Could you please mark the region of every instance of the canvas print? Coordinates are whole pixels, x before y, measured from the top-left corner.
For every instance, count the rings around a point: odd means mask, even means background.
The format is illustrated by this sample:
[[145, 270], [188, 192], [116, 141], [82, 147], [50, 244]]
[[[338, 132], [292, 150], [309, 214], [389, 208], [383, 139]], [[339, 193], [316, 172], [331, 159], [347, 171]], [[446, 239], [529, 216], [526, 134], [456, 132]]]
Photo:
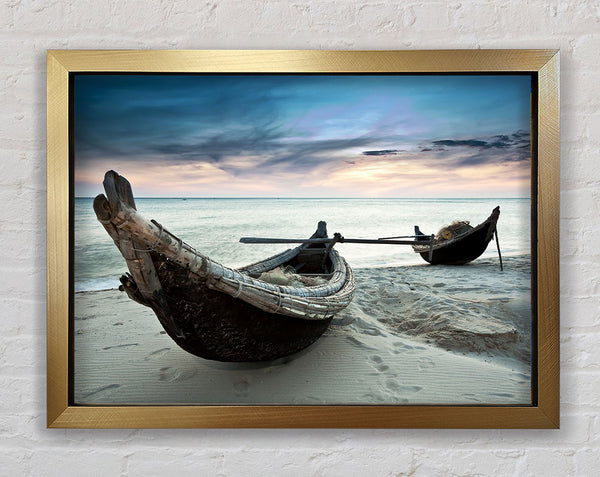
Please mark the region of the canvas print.
[[533, 192], [531, 75], [351, 74], [74, 74], [72, 79], [73, 207], [72, 315], [73, 367], [71, 398], [74, 404], [226, 404], [531, 405], [534, 343], [532, 228]]

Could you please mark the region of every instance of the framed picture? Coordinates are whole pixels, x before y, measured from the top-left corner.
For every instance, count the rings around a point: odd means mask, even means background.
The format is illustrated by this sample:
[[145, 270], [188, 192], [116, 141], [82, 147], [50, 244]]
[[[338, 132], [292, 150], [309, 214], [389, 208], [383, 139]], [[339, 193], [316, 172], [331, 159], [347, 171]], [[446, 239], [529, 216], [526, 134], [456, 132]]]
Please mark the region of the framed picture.
[[466, 428], [550, 428], [559, 427], [559, 82], [557, 50], [353, 51], [65, 51], [48, 51], [47, 167], [48, 179], [48, 426], [83, 428], [211, 427]]

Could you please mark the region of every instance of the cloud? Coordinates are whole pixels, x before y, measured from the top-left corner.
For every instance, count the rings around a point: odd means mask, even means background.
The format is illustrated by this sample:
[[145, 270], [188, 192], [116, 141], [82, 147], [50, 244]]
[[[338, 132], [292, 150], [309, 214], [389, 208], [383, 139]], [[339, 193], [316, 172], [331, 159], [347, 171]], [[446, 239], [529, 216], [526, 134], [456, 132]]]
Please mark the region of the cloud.
[[479, 147], [487, 147], [487, 142], [473, 139], [468, 140], [439, 140], [431, 142], [435, 146], [443, 146], [454, 147], [458, 146]]
[[[300, 85], [297, 89], [281, 86], [281, 78], [271, 79], [267, 76], [244, 76], [242, 81], [233, 76], [157, 77], [118, 76], [89, 76], [78, 78], [76, 85], [76, 105], [75, 152], [78, 168], [91, 166], [107, 158], [117, 158], [123, 165], [149, 165], [180, 166], [188, 164], [209, 164], [236, 177], [279, 172], [302, 174], [321, 168], [326, 164], [352, 157], [351, 149], [367, 147], [381, 140], [363, 131], [357, 135], [338, 126], [332, 127], [332, 117], [316, 114], [320, 110], [307, 107], [306, 91]], [[311, 77], [290, 77], [290, 81], [309, 81]], [[317, 88], [310, 94], [321, 94]], [[307, 111], [314, 115], [306, 119]]]
[[395, 149], [391, 149], [393, 150], [383, 150], [363, 151], [362, 153], [363, 155], [372, 156], [381, 156], [392, 155], [396, 155], [402, 151]]
[[518, 131], [510, 135], [503, 134], [497, 135], [486, 138], [458, 139], [448, 139], [431, 141], [433, 146], [453, 147], [462, 146], [487, 149], [490, 148], [502, 148], [514, 146], [524, 146], [529, 144], [530, 133], [526, 131]]
[[439, 161], [439, 166], [448, 169], [457, 167], [490, 164], [524, 163], [530, 161], [530, 132], [520, 130], [510, 134], [500, 134], [488, 137], [482, 137], [463, 139], [446, 139], [434, 140], [420, 148], [420, 152], [434, 153], [432, 157]]

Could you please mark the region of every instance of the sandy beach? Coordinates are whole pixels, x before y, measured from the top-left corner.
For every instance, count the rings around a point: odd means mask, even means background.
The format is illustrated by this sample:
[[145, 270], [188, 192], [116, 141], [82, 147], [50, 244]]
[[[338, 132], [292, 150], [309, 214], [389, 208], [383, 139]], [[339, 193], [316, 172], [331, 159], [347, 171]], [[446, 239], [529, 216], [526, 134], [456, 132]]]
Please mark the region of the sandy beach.
[[504, 271], [500, 271], [497, 259], [483, 258], [463, 266], [431, 266], [427, 264], [401, 267], [355, 269], [357, 290], [351, 305], [336, 317], [327, 332], [311, 347], [293, 356], [265, 363], [222, 363], [201, 359], [182, 350], [165, 334], [152, 311], [128, 299], [125, 293], [116, 290], [88, 291], [75, 294], [74, 346], [75, 350], [74, 398], [77, 404], [468, 404], [529, 404], [531, 393], [531, 315], [530, 292], [531, 265], [529, 256], [504, 257]]

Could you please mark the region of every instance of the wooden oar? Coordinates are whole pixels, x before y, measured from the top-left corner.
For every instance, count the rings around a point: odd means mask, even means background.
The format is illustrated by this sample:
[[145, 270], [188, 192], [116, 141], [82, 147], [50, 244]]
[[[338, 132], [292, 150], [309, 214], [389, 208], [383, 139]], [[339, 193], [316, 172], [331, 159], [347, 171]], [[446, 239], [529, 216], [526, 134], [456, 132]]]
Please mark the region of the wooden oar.
[[[247, 237], [242, 237], [240, 240], [241, 243], [254, 244], [288, 244], [297, 243], [320, 244], [327, 244], [334, 240], [333, 238], [301, 239], [271, 238]], [[347, 239], [342, 237], [336, 242], [343, 243], [372, 244], [378, 244], [413, 245], [417, 243], [416, 241], [400, 240], [365, 239]]]
[[418, 236], [416, 235], [412, 235], [410, 236], [402, 236], [384, 237], [378, 238], [378, 240], [389, 240], [393, 239], [412, 238], [417, 238], [428, 237], [425, 235]]
[[[402, 240], [379, 238], [381, 239], [348, 239], [336, 233], [333, 238], [299, 239], [273, 238], [247, 237], [240, 238], [240, 243], [255, 244], [291, 244], [295, 243], [304, 244], [328, 244], [337, 242], [342, 243], [371, 244], [409, 245], [423, 244], [423, 240], [420, 243], [415, 240]], [[432, 234], [429, 240], [430, 249], [429, 250], [429, 258], [431, 261], [433, 255], [434, 235]], [[403, 236], [397, 238], [415, 238], [423, 236]]]

